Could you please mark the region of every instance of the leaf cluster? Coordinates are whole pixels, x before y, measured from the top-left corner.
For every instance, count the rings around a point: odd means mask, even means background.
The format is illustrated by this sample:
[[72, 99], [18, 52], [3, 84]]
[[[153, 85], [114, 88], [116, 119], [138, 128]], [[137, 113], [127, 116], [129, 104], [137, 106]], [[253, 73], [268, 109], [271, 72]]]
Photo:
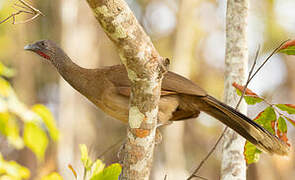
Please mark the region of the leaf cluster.
[[[248, 81], [245, 87], [236, 83], [232, 84], [236, 89], [238, 95], [244, 98], [245, 102], [250, 105], [254, 105], [258, 103], [265, 103], [269, 105], [263, 111], [258, 114], [254, 120], [257, 123], [273, 134], [275, 135], [285, 143], [290, 146], [287, 136], [287, 130], [288, 130], [286, 121], [288, 121], [291, 125], [295, 126], [295, 121], [288, 116], [289, 115], [295, 114], [295, 105], [289, 104], [275, 104], [267, 102], [264, 98], [259, 96], [251, 90], [247, 88], [248, 84], [255, 75], [269, 59], [275, 53], [281, 53], [289, 55], [295, 55], [295, 39], [286, 41], [273, 51], [270, 55], [259, 68], [256, 72]], [[261, 152], [258, 148], [248, 141], [244, 145], [244, 154], [247, 164], [255, 163], [259, 160], [259, 156]], [[255, 59], [254, 66], [256, 63]]]
[[[118, 179], [120, 174], [121, 174], [122, 168], [120, 164], [119, 163], [115, 163], [110, 165], [107, 167], [105, 167], [105, 165], [100, 159], [96, 159], [94, 162], [88, 155], [88, 153], [87, 146], [84, 144], [80, 144], [79, 146], [81, 154], [81, 160], [83, 164], [84, 168], [84, 175], [83, 179], [92, 180], [116, 180]], [[69, 167], [76, 179], [77, 179], [77, 174], [76, 172], [70, 164]]]
[[[295, 105], [289, 104], [274, 104], [270, 103], [249, 89], [247, 88], [245, 92], [244, 99], [248, 105], [254, 105], [258, 103], [266, 103], [268, 106], [255, 117], [253, 120], [274, 135], [277, 135], [277, 137], [290, 146], [288, 141], [287, 134], [288, 129], [286, 121], [288, 121], [291, 125], [295, 126], [295, 121], [291, 119], [288, 115], [295, 114]], [[259, 155], [262, 152], [254, 145], [248, 141], [247, 141], [244, 148], [244, 154], [247, 164], [256, 163], [259, 159]], [[236, 88], [237, 94], [241, 96], [244, 87], [233, 82], [233, 86]]]
[[[28, 107], [23, 103], [19, 100], [14, 90], [10, 84], [6, 79], [11, 77], [15, 74], [14, 70], [10, 69], [5, 66], [0, 62], [0, 133], [6, 137], [8, 144], [12, 146], [17, 149], [21, 149], [25, 147], [29, 148], [37, 157], [38, 161], [42, 161], [44, 157], [49, 141], [49, 136], [53, 141], [57, 141], [59, 137], [59, 132], [57, 128], [56, 123], [53, 116], [49, 110], [43, 105], [37, 104], [31, 107]], [[28, 178], [30, 174], [29, 170], [13, 161], [6, 162], [0, 155], [0, 175], [4, 176], [8, 176], [14, 179], [19, 179]], [[23, 131], [20, 130], [23, 125]]]

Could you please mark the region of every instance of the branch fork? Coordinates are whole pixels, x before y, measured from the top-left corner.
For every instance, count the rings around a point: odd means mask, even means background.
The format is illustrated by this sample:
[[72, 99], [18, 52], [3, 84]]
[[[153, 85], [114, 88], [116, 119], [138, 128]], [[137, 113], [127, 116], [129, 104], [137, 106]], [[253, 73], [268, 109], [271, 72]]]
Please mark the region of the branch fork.
[[[35, 8], [31, 5], [25, 1], [23, 0], [18, 0], [18, 3], [14, 3], [12, 6], [16, 11], [6, 18], [0, 21], [0, 25], [1, 24], [10, 20], [11, 18], [12, 20], [12, 24], [22, 24], [27, 23], [35, 19], [40, 16], [45, 16], [41, 11]], [[22, 21], [16, 22], [16, 16], [20, 15], [21, 14], [29, 14], [34, 15], [30, 18]]]

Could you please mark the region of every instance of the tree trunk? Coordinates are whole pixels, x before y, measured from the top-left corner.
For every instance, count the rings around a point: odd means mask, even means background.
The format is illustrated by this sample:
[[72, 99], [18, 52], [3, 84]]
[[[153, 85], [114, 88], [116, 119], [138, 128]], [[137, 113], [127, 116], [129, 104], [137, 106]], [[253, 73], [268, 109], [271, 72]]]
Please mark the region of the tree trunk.
[[158, 103], [160, 96], [161, 84], [163, 73], [167, 72], [164, 64], [162, 64], [163, 60], [154, 47], [149, 37], [147, 36], [124, 0], [115, 0], [111, 1], [103, 0], [87, 0], [97, 19], [108, 36], [114, 43], [118, 49], [122, 62], [126, 67], [131, 84], [131, 94], [129, 112], [129, 126], [127, 132], [127, 141], [124, 148], [123, 161], [123, 172], [121, 178], [124, 179], [134, 179], [138, 180], [145, 179], [149, 179], [152, 162], [157, 121]]
[[[247, 76], [248, 55], [247, 40], [247, 21], [249, 1], [247, 0], [227, 0], [226, 27], [226, 53], [225, 62], [226, 66], [225, 75], [225, 103], [235, 107], [239, 99], [234, 88], [232, 87], [232, 83], [236, 82], [240, 84], [245, 84]], [[228, 130], [225, 135], [224, 138], [222, 153], [221, 175], [221, 179], [227, 180], [232, 179], [240, 179], [238, 180], [246, 179], [246, 165], [243, 154], [244, 149], [245, 139], [240, 136], [232, 130]], [[248, 109], [244, 101], [240, 106], [239, 109], [242, 113], [246, 113]]]

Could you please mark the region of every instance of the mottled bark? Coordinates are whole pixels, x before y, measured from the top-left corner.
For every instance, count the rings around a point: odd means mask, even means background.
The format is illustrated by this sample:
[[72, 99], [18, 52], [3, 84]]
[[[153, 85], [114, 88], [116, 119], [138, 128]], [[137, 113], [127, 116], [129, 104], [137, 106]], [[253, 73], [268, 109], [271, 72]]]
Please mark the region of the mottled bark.
[[[247, 0], [227, 0], [226, 27], [226, 54], [225, 61], [226, 65], [225, 80], [225, 103], [235, 107], [239, 99], [232, 85], [233, 82], [236, 82], [240, 84], [245, 84], [247, 76], [248, 55], [247, 40], [247, 21], [249, 1]], [[241, 179], [246, 179], [246, 165], [243, 154], [244, 148], [245, 139], [240, 136], [232, 130], [228, 130], [225, 135], [224, 138], [222, 153], [221, 175], [221, 179], [227, 180], [236, 179], [243, 180]], [[242, 102], [238, 110], [243, 113], [247, 113], [247, 108], [246, 103]]]
[[123, 161], [123, 170], [122, 179], [134, 179], [138, 180], [143, 179], [148, 179], [149, 177], [153, 154], [154, 146], [154, 140], [157, 122], [158, 104], [160, 94], [162, 75], [165, 71], [165, 68], [162, 64], [162, 58], [155, 49], [149, 37], [147, 36], [124, 0], [114, 0], [110, 1], [106, 0], [87, 0], [97, 19], [107, 35], [113, 41], [117, 48], [122, 62], [125, 66], [127, 70], [129, 79], [131, 80], [131, 95], [129, 111], [129, 126], [127, 132], [127, 141], [125, 145], [125, 151]]

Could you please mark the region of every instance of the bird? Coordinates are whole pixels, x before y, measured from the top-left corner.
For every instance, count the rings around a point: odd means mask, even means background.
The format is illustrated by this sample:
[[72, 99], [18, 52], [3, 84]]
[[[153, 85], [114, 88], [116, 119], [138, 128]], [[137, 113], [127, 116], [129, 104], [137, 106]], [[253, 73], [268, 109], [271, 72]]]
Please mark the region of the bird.
[[[158, 124], [166, 124], [173, 121], [185, 120], [198, 117], [200, 112], [204, 112], [220, 121], [224, 124], [232, 129], [253, 144], [259, 149], [270, 154], [287, 155], [289, 151], [289, 146], [257, 123], [238, 111], [213, 97], [209, 95], [206, 91], [190, 80], [178, 74], [168, 71], [164, 76], [162, 80], [161, 93], [159, 102], [158, 119]], [[75, 89], [84, 96], [105, 113], [114, 118], [126, 123], [128, 122], [129, 104], [129, 100], [131, 89], [131, 83], [129, 79], [124, 65], [116, 65], [93, 69], [88, 69], [81, 67], [73, 62], [67, 54], [54, 42], [50, 40], [41, 40], [27, 45], [23, 48], [28, 51], [32, 51], [53, 64], [61, 76]]]

